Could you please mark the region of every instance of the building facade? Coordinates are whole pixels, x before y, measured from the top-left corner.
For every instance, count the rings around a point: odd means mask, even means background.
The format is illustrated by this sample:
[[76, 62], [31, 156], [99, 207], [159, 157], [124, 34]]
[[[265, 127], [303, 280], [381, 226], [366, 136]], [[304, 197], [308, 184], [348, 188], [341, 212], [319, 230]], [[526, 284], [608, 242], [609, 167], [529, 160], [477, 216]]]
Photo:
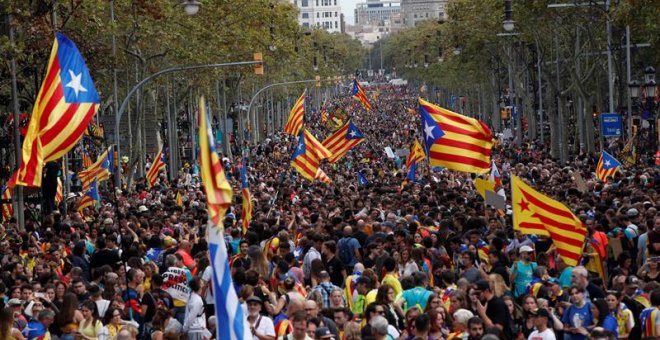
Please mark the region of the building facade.
[[428, 20], [439, 20], [445, 17], [446, 13], [445, 9], [447, 4], [448, 0], [401, 0], [401, 11], [404, 24], [408, 27], [415, 27], [418, 22]]
[[338, 32], [342, 32], [344, 26], [343, 23], [343, 17], [341, 13], [341, 9], [340, 0], [290, 0], [290, 2], [297, 6], [300, 10], [298, 21], [301, 26], [308, 28], [316, 27], [321, 28], [331, 33]]
[[358, 3], [355, 10], [355, 21], [356, 25], [372, 25], [383, 26], [388, 21], [392, 21], [393, 16], [398, 16], [401, 11], [400, 1], [388, 0], [367, 0], [366, 2]]

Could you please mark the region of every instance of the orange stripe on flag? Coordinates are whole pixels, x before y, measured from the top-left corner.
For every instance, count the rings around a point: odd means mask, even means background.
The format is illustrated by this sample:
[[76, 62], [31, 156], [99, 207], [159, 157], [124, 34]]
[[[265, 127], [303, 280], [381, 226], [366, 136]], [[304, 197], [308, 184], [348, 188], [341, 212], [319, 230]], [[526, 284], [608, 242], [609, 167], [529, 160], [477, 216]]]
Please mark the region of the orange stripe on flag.
[[291, 110], [286, 124], [284, 128], [284, 133], [291, 135], [297, 135], [303, 125], [304, 121], [306, 89], [299, 98], [294, 105]]

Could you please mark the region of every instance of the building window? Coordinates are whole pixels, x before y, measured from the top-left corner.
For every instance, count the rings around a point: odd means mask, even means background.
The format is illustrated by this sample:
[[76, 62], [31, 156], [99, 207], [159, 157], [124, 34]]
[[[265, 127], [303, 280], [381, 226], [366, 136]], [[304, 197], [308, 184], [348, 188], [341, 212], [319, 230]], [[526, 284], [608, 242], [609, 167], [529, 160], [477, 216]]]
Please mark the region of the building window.
[[317, 0], [316, 1], [316, 5], [318, 8], [319, 4], [319, 1]]
[[309, 13], [302, 13], [302, 18], [305, 19], [309, 19]]
[[309, 7], [308, 0], [301, 0], [301, 7], [308, 7], [308, 5]]
[[338, 27], [338, 23], [339, 22], [335, 21], [335, 26], [336, 30]]
[[321, 13], [317, 12], [317, 18], [320, 18], [320, 14]]
[[334, 5], [337, 6], [337, 0], [334, 0]]
[[333, 16], [338, 17], [338, 12], [333, 12], [336, 14]]

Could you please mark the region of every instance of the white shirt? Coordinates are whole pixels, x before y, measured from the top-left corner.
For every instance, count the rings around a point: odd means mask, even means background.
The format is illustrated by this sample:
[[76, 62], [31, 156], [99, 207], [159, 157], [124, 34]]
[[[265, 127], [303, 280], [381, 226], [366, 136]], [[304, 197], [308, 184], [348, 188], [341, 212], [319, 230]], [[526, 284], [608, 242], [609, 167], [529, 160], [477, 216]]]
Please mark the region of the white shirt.
[[204, 301], [208, 304], [215, 304], [214, 298], [212, 292], [212, 283], [213, 271], [212, 266], [208, 265], [205, 269], [202, 275], [202, 279], [205, 283], [206, 281], [205, 294]]
[[198, 332], [202, 332], [206, 330], [206, 318], [204, 312], [204, 304], [201, 297], [196, 293], [193, 292], [190, 297], [187, 303], [183, 328], [184, 333]]
[[534, 331], [529, 335], [528, 340], [556, 340], [555, 334], [554, 333], [552, 329], [548, 328], [542, 332], [540, 332], [537, 330]]
[[[276, 336], [273, 321], [269, 317], [260, 315], [254, 321], [251, 325], [254, 325], [256, 329], [256, 332], [262, 335], [271, 336]], [[259, 338], [253, 335], [253, 340], [259, 340]]]

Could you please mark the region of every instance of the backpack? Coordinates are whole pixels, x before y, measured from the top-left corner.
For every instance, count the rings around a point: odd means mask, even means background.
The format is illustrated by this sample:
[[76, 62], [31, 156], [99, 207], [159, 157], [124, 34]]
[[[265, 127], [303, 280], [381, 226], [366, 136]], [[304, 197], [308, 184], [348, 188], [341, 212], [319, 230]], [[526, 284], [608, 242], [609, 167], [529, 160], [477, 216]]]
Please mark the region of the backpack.
[[342, 262], [346, 266], [350, 265], [353, 260], [354, 256], [354, 254], [351, 249], [350, 244], [351, 238], [344, 238], [340, 239], [337, 245], [339, 250], [339, 258]]

